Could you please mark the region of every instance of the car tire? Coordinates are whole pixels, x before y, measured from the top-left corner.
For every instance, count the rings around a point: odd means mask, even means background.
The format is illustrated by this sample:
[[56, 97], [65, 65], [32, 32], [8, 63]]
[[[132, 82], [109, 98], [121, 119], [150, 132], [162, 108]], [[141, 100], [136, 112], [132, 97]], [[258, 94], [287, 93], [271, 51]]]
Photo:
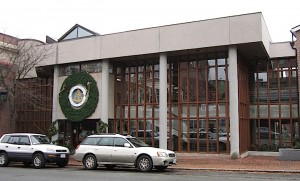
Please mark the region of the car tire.
[[155, 168], [159, 171], [165, 171], [163, 170], [167, 169], [168, 166], [156, 166]]
[[109, 164], [105, 164], [105, 167], [109, 170], [113, 170], [114, 169], [116, 165]]
[[23, 163], [25, 167], [30, 167], [31, 166], [31, 162], [27, 161], [24, 161]]
[[45, 158], [44, 158], [43, 154], [39, 153], [35, 154], [34, 153], [32, 164], [33, 162], [33, 167], [37, 169], [44, 168], [46, 164]]
[[147, 172], [151, 170], [152, 170], [153, 165], [152, 160], [149, 156], [143, 155], [144, 156], [140, 156], [137, 161], [137, 167], [139, 171], [143, 172]]
[[64, 160], [56, 162], [56, 165], [61, 168], [66, 167], [68, 164], [69, 160], [67, 159]]
[[9, 164], [9, 160], [7, 154], [3, 152], [1, 153], [0, 154], [0, 167], [5, 167]]
[[96, 169], [97, 167], [97, 160], [95, 156], [90, 154], [88, 155], [86, 155], [83, 160], [83, 164], [85, 168], [85, 169], [92, 170]]

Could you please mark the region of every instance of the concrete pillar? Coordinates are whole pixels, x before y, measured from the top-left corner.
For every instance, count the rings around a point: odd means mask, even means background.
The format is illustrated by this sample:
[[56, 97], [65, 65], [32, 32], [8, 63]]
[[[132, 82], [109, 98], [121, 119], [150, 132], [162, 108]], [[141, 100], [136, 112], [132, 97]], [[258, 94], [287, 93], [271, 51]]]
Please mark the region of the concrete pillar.
[[109, 59], [108, 61], [107, 59], [102, 61], [102, 67], [101, 82], [102, 80], [101, 86], [102, 84], [101, 91], [102, 89], [101, 94], [101, 121], [107, 124], [108, 124], [108, 107], [109, 85]]
[[235, 46], [231, 46], [229, 47], [228, 60], [228, 65], [229, 93], [229, 101], [230, 121], [230, 147], [231, 145], [230, 153], [230, 157], [233, 159], [240, 158], [239, 141], [239, 112], [238, 81], [238, 75], [237, 54], [237, 47]]
[[[59, 109], [59, 91], [60, 89], [58, 83], [59, 70], [59, 66], [58, 65], [54, 65], [53, 83], [53, 89], [52, 108], [52, 123], [56, 121], [57, 119], [57, 113]], [[52, 141], [58, 140], [58, 134], [54, 135], [51, 138]], [[58, 127], [58, 124], [54, 125], [57, 127]]]
[[58, 108], [59, 102], [58, 104], [59, 98], [59, 91], [60, 87], [59, 89], [58, 84], [59, 69], [58, 65], [55, 65], [54, 67], [53, 84], [53, 97], [52, 102], [53, 106], [52, 115], [52, 122], [55, 122], [57, 119], [57, 114]]
[[167, 149], [167, 55], [166, 53], [162, 53], [160, 54], [159, 63], [159, 78], [160, 76], [159, 83], [159, 147], [165, 149]]
[[53, 91], [52, 106], [53, 104], [52, 113], [52, 122], [55, 122], [57, 119], [57, 113], [59, 105], [59, 94], [60, 88], [58, 84], [59, 71], [58, 60], [58, 44], [56, 44], [55, 55], [55, 62], [56, 64], [54, 66], [53, 83]]

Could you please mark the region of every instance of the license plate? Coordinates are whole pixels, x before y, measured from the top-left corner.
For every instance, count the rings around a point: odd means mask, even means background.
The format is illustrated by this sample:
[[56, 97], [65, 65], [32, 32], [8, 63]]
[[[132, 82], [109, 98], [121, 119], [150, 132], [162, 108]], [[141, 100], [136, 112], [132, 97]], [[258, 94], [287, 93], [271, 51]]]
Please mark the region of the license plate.
[[173, 161], [174, 165], [176, 163], [176, 159], [174, 159]]
[[61, 153], [60, 158], [66, 158], [66, 154], [62, 154]]

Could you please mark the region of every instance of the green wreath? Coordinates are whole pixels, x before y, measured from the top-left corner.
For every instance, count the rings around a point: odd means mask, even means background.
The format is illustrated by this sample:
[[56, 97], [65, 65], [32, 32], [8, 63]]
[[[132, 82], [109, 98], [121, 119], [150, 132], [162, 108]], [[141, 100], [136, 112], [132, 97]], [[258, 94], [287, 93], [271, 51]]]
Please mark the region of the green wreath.
[[[93, 77], [86, 72], [80, 72], [75, 74], [74, 74], [67, 77], [63, 83], [60, 90], [59, 97], [59, 101], [62, 111], [64, 114], [69, 120], [78, 122], [81, 121], [90, 116], [94, 113], [98, 103], [99, 97], [99, 93], [96, 81], [93, 78]], [[76, 94], [71, 92], [73, 89], [74, 93], [76, 90], [80, 92], [80, 93], [84, 92], [84, 102], [81, 102], [79, 106], [74, 106], [74, 102], [72, 105], [72, 99], [70, 99], [70, 95], [72, 97], [73, 94]]]

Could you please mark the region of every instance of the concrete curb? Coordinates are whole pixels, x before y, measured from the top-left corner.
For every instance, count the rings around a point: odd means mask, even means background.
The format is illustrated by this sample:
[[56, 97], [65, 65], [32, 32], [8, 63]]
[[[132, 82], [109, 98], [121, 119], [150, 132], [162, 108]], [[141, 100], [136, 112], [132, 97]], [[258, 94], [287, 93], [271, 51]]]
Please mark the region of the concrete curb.
[[[203, 171], [220, 172], [236, 172], [253, 173], [258, 173], [256, 172], [265, 173], [295, 173], [300, 174], [300, 169], [299, 171], [293, 170], [268, 170], [250, 169], [238, 169], [214, 168], [195, 168], [177, 167], [173, 167], [171, 166], [167, 168], [169, 169], [176, 170], [181, 170], [198, 171]], [[78, 162], [78, 164], [74, 163], [69, 163], [68, 166], [77, 167], [82, 167], [84, 166], [80, 163], [82, 162]]]
[[214, 168], [182, 168], [178, 167], [176, 168], [169, 167], [168, 169], [180, 170], [184, 170], [201, 171], [207, 171], [224, 172], [242, 172], [249, 173], [253, 172], [253, 173], [257, 172], [264, 173], [299, 173], [300, 175], [300, 171], [288, 170], [264, 170], [248, 169], [230, 169]]

